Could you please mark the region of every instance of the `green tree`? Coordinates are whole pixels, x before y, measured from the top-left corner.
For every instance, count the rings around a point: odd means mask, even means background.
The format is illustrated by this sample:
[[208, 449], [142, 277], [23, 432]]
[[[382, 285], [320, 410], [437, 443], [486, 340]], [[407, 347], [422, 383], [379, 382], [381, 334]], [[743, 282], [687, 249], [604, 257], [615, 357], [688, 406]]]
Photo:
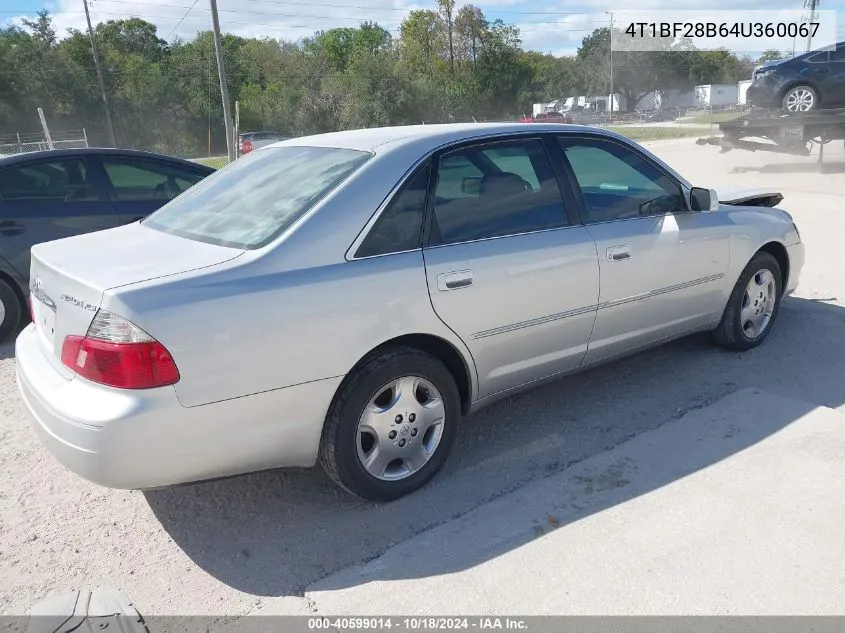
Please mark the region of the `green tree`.
[[481, 9], [473, 5], [469, 4], [461, 7], [455, 17], [454, 24], [455, 47], [457, 56], [461, 60], [470, 62], [475, 69], [479, 52], [483, 45], [484, 39], [489, 30], [489, 25]]
[[442, 40], [443, 26], [441, 18], [436, 12], [429, 10], [412, 10], [400, 26], [400, 40], [399, 47], [401, 58], [410, 71], [415, 74], [426, 74], [431, 76], [435, 73], [438, 46]]
[[455, 60], [454, 49], [454, 18], [455, 0], [437, 0], [438, 4], [438, 12], [446, 29], [446, 40], [448, 55], [450, 73], [454, 74], [454, 64]]
[[769, 49], [764, 51], [756, 61], [759, 65], [760, 64], [771, 61], [775, 61], [785, 59], [789, 56], [787, 53], [779, 51], [775, 49]]
[[[457, 6], [455, 0], [438, 0], [437, 10], [412, 10], [401, 24], [395, 42], [381, 25], [365, 21], [357, 27], [329, 29], [298, 42], [223, 35], [223, 50], [231, 98], [240, 102], [241, 129], [272, 129], [294, 135], [365, 126], [429, 122], [508, 119], [528, 111], [531, 104], [585, 94], [607, 94], [610, 90], [610, 31], [606, 27], [586, 35], [576, 55], [561, 57], [523, 50], [519, 29], [500, 20], [489, 20], [476, 5]], [[212, 32], [201, 32], [188, 39], [165, 42], [154, 25], [137, 18], [96, 23], [94, 31], [120, 145], [187, 155], [225, 152], [226, 145]], [[87, 32], [74, 30], [57, 37], [51, 15], [44, 11], [17, 26], [0, 27], [0, 135], [39, 130], [37, 108], [42, 107], [53, 130], [86, 130], [91, 144], [105, 143], [104, 113]], [[727, 51], [698, 51], [688, 42], [681, 42], [668, 50], [619, 52], [613, 55], [614, 89], [626, 96], [631, 106], [652, 89], [687, 88], [697, 84], [731, 82], [747, 77], [757, 60], [738, 57]]]

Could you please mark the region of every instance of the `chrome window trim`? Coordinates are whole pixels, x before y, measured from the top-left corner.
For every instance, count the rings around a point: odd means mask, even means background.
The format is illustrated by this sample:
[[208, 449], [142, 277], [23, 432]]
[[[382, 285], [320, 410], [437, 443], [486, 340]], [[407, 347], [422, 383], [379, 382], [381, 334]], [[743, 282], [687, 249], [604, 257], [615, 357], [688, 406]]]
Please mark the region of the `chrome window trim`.
[[[636, 152], [680, 186], [688, 206], [687, 213], [697, 213], [689, 208], [689, 197], [692, 185], [672, 168], [657, 157], [642, 151], [636, 143], [624, 137], [618, 138], [616, 134], [600, 129], [590, 129], [586, 132], [572, 129], [559, 130], [549, 129], [533, 130], [521, 132], [507, 131], [449, 141], [432, 149], [417, 160], [412, 165], [391, 189], [345, 252], [344, 259], [349, 262], [412, 252], [422, 251], [423, 247], [407, 250], [357, 257], [355, 253], [378, 221], [381, 215], [392, 202], [400, 190], [416, 170], [427, 161], [433, 159], [434, 155], [461, 146], [470, 147], [487, 144], [504, 143], [514, 139], [542, 141], [547, 138], [553, 138], [555, 143], [560, 136], [588, 138], [611, 141]], [[481, 241], [548, 231], [588, 226], [583, 223], [571, 223], [567, 213], [567, 224], [556, 227], [552, 227], [530, 231], [429, 246], [424, 248], [438, 248]], [[627, 218], [602, 222], [598, 224], [640, 219], [641, 218]], [[670, 214], [662, 214], [657, 216], [641, 216], [644, 217], [664, 217]], [[559, 186], [569, 186], [569, 183], [559, 183]], [[550, 161], [554, 162], [554, 157], [550, 157]], [[566, 212], [565, 200], [562, 200]]]
[[430, 250], [444, 248], [481, 242], [541, 233], [578, 228], [584, 228], [584, 225], [578, 224], [566, 224], [568, 225], [550, 227], [528, 231], [524, 231], [480, 238], [468, 240], [444, 243], [425, 246], [422, 250]]

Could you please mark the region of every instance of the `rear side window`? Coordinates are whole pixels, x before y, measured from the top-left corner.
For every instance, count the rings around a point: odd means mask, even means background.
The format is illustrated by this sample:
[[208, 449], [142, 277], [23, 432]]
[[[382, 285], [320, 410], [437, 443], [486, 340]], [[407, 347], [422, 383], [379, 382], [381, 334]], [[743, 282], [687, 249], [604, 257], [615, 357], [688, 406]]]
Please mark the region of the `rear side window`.
[[187, 238], [219, 245], [245, 249], [259, 248], [273, 240], [372, 157], [370, 153], [356, 150], [321, 147], [287, 146], [265, 148], [241, 158], [208, 177], [186, 192], [161, 208], [142, 222], [146, 226]]
[[482, 154], [503, 172], [510, 172], [518, 175], [531, 186], [532, 189], [536, 191], [540, 189], [540, 183], [534, 166], [532, 162], [532, 156], [521, 146], [510, 145], [502, 144], [482, 151]]
[[356, 253], [356, 257], [367, 257], [412, 250], [420, 247], [422, 228], [430, 170], [430, 166], [426, 166], [411, 177], [382, 213], [374, 226]]
[[475, 183], [483, 176], [483, 172], [464, 155], [459, 153], [441, 157], [438, 175], [437, 194], [438, 198], [453, 199], [464, 197], [474, 197], [478, 195], [468, 183]]
[[534, 139], [517, 141], [495, 142], [457, 150], [441, 158], [438, 169], [430, 241], [432, 245], [463, 242], [561, 227], [568, 223], [560, 190], [550, 162], [541, 141]]
[[84, 161], [80, 159], [65, 159], [63, 160], [47, 161], [12, 167], [0, 171], [0, 198], [7, 200], [50, 200], [73, 201], [96, 201], [101, 196], [90, 179], [90, 174]]
[[197, 172], [166, 163], [135, 159], [105, 158], [101, 161], [111, 185], [112, 194], [117, 201], [125, 202], [130, 201], [168, 200], [174, 198], [201, 180], [205, 177]]

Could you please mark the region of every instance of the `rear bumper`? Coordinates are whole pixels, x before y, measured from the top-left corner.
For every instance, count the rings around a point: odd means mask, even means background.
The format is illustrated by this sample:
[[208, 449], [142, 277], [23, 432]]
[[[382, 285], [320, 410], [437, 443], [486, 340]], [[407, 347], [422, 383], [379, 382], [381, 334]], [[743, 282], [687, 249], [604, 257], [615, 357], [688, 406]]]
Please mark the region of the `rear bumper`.
[[172, 387], [134, 391], [110, 389], [78, 378], [68, 379], [59, 374], [43, 350], [34, 328], [31, 324], [19, 336], [16, 343], [17, 382], [20, 392], [38, 436], [58, 461], [77, 474], [103, 486], [128, 489], [153, 488], [285, 466], [311, 466], [315, 463], [324, 419], [341, 377], [328, 379], [207, 405], [187, 408], [180, 404]]

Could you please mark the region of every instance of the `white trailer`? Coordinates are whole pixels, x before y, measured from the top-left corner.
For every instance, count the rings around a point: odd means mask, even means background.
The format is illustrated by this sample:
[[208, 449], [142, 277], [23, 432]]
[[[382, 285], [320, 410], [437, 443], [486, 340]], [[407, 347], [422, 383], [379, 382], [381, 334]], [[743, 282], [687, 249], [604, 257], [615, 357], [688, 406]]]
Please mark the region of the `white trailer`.
[[739, 89], [737, 84], [710, 84], [695, 86], [695, 106], [704, 107], [716, 107], [734, 105], [738, 104]]
[[742, 105], [746, 105], [747, 101], [747, 91], [753, 80], [746, 80], [738, 82], [738, 103]]
[[695, 91], [685, 91], [678, 89], [670, 89], [663, 91], [662, 104], [662, 108], [687, 108], [692, 107], [695, 103]]
[[542, 103], [536, 103], [532, 105], [532, 116], [536, 117], [539, 113], [540, 114], [544, 113], [548, 111], [548, 104]]

